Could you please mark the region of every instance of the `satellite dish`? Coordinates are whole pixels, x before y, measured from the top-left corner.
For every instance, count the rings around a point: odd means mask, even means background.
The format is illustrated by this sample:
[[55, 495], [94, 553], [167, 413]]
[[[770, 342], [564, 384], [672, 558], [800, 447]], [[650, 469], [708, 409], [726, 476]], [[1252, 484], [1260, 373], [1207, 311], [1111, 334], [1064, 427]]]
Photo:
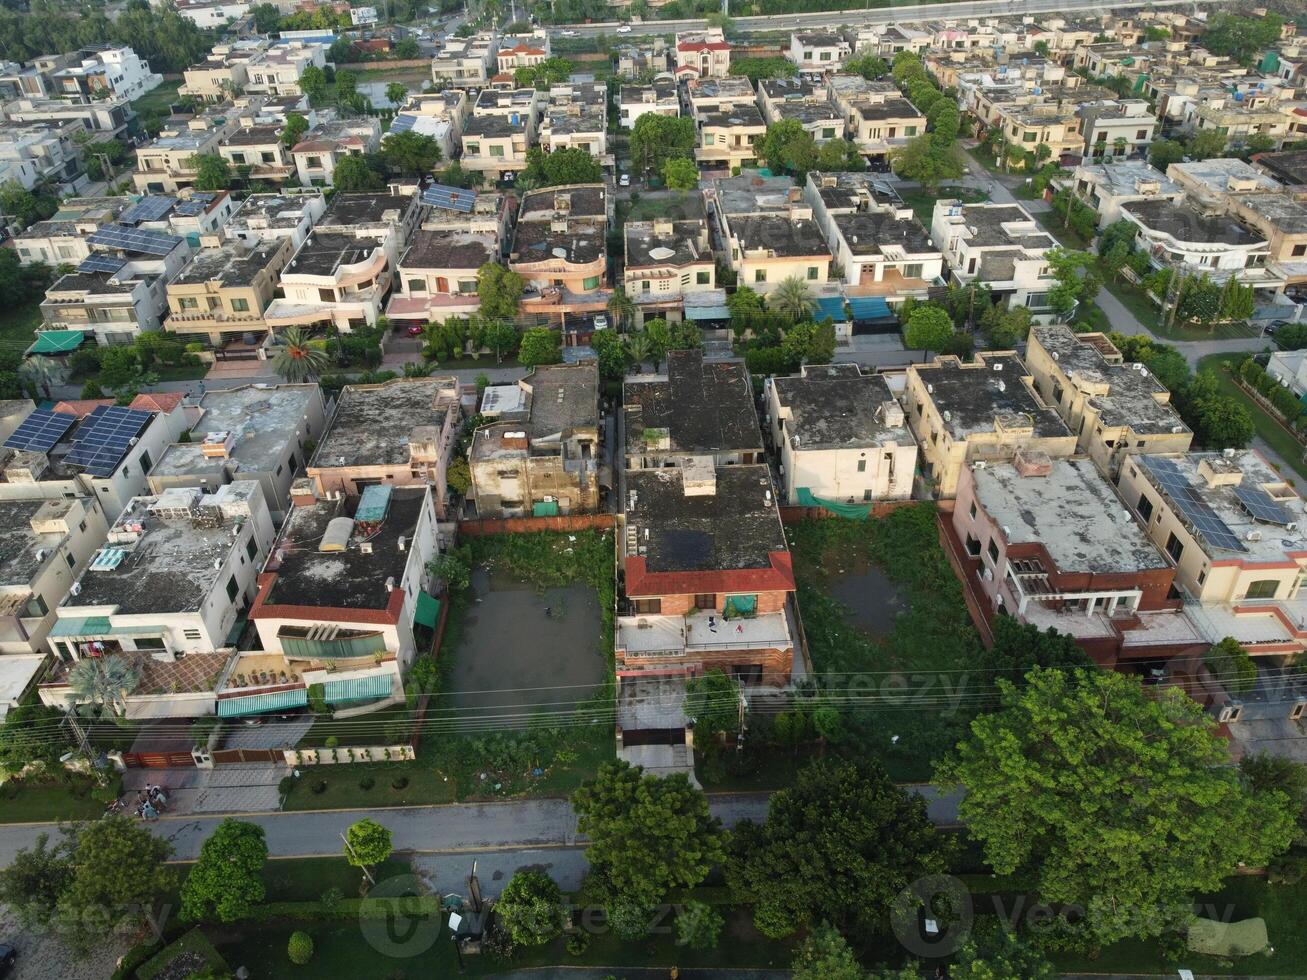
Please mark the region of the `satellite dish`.
[[567, 250], [561, 247], [552, 248], [551, 254], [555, 257], [562, 258], [567, 258]]
[[650, 250], [649, 256], [656, 260], [662, 261], [670, 258], [675, 255], [675, 250], [660, 246]]

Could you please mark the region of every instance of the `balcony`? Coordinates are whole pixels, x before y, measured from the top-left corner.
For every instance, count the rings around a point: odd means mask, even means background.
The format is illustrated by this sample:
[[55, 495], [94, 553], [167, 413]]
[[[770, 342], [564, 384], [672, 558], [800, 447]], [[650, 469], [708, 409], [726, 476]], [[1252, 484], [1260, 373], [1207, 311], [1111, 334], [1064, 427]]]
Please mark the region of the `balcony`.
[[238, 333], [267, 331], [268, 327], [261, 314], [198, 310], [181, 313], [169, 313], [164, 322], [164, 331], [183, 334], [206, 333]]
[[793, 649], [794, 640], [786, 614], [782, 612], [760, 614], [754, 617], [725, 620], [719, 611], [696, 610], [687, 615], [635, 615], [618, 617], [615, 647], [629, 661], [682, 659], [711, 651], [779, 649]]

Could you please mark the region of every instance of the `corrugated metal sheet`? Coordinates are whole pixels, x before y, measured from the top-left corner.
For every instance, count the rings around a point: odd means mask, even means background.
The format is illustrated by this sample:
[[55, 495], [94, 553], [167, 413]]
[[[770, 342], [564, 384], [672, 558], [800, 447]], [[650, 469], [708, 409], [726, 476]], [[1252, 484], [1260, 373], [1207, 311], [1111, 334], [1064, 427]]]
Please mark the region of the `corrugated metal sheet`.
[[389, 696], [392, 690], [392, 674], [387, 673], [349, 679], [328, 681], [324, 683], [324, 699], [329, 703], [336, 703], [350, 701], [372, 700]]
[[291, 658], [310, 659], [336, 659], [361, 657], [385, 651], [385, 637], [380, 633], [371, 633], [362, 636], [340, 637], [329, 639], [313, 639], [297, 636], [283, 636], [279, 637], [284, 653]]
[[224, 718], [235, 717], [275, 711], [307, 705], [307, 690], [302, 688], [222, 699], [217, 702], [218, 716]]

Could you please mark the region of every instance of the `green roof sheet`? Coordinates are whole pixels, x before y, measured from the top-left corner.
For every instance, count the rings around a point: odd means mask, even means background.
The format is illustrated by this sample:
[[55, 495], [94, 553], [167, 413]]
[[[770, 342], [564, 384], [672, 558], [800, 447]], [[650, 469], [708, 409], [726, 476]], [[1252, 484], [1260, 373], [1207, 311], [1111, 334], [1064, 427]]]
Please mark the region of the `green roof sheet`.
[[418, 592], [414, 616], [414, 622], [434, 630], [439, 619], [440, 601], [426, 592]]
[[384, 673], [349, 679], [328, 681], [324, 683], [324, 699], [329, 703], [370, 700], [389, 696], [392, 691], [392, 673]]
[[354, 515], [354, 521], [359, 522], [378, 522], [384, 520], [389, 508], [392, 492], [392, 487], [385, 485], [372, 485], [364, 488]]
[[86, 340], [86, 332], [79, 329], [69, 329], [67, 330], [49, 330], [38, 332], [35, 343], [27, 350], [28, 354], [51, 354], [66, 353], [74, 350], [81, 346]]
[[47, 636], [54, 638], [69, 638], [96, 639], [109, 637], [138, 635], [145, 636], [162, 636], [166, 631], [165, 627], [156, 625], [134, 625], [114, 626], [108, 617], [89, 617], [81, 618], [59, 617]]
[[306, 688], [300, 687], [295, 689], [221, 699], [217, 701], [218, 716], [222, 718], [237, 717], [304, 706], [308, 703]]

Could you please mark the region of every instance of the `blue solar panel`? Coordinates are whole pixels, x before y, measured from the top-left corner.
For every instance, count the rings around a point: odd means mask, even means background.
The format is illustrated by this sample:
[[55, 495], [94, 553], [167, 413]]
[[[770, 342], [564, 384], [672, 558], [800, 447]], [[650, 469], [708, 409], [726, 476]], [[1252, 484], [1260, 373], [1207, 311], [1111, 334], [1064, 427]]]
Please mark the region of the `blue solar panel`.
[[48, 452], [76, 421], [76, 417], [70, 414], [38, 409], [32, 412], [5, 441], [4, 446], [9, 449]]
[[194, 195], [188, 199], [178, 202], [173, 211], [173, 215], [185, 217], [197, 216], [203, 213], [218, 195], [215, 194], [203, 193]]
[[118, 249], [130, 252], [155, 255], [166, 255], [182, 242], [182, 238], [162, 232], [116, 224], [102, 227], [87, 238], [89, 244]]
[[152, 195], [143, 198], [125, 209], [119, 217], [120, 222], [126, 224], [135, 224], [145, 221], [156, 221], [166, 216], [176, 203], [175, 198], [165, 195]]
[[393, 134], [405, 132], [411, 130], [416, 122], [416, 117], [410, 113], [403, 113], [395, 116], [388, 130], [388, 134]]
[[476, 196], [476, 191], [436, 184], [429, 187], [423, 192], [422, 200], [424, 204], [465, 213], [471, 212], [475, 204]]
[[126, 265], [126, 259], [122, 257], [99, 254], [93, 254], [82, 260], [78, 267], [79, 272], [88, 273], [97, 272], [116, 273]]
[[1203, 499], [1189, 482], [1187, 478], [1171, 460], [1162, 457], [1140, 456], [1139, 462], [1180, 512], [1182, 519], [1212, 547], [1233, 551], [1243, 552], [1247, 550], [1239, 539]]
[[132, 443], [145, 428], [153, 417], [153, 413], [116, 406], [99, 406], [90, 414], [74, 436], [73, 447], [65, 459], [69, 464], [83, 467], [90, 475], [105, 477], [112, 475], [131, 447]]
[[1239, 485], [1235, 487], [1234, 494], [1241, 504], [1255, 520], [1285, 526], [1296, 522], [1291, 512], [1281, 503], [1260, 487]]

